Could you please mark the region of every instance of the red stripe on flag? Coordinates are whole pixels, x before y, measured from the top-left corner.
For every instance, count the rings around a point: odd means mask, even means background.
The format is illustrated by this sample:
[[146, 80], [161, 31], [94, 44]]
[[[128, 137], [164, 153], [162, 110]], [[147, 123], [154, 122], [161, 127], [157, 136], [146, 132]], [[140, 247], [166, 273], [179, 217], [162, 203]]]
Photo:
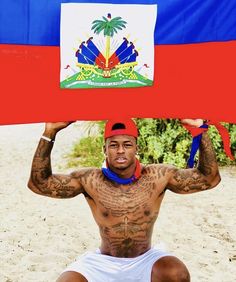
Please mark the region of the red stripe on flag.
[[123, 116], [134, 117], [181, 118], [202, 118], [236, 123], [235, 99], [236, 89], [235, 69], [236, 63], [236, 40], [231, 42], [178, 45], [160, 45], [155, 47], [155, 82], [154, 87], [105, 89], [59, 89], [60, 60], [59, 53], [59, 47], [46, 47], [7, 45], [0, 45], [1, 79], [1, 101], [0, 124], [23, 123], [66, 120], [98, 120]]

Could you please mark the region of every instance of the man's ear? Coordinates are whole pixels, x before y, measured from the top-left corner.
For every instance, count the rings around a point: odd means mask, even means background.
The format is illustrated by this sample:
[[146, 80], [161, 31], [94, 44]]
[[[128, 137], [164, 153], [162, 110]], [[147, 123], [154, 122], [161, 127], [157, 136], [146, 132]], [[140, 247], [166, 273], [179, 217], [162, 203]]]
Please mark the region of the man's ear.
[[136, 145], [136, 155], [138, 155], [139, 151], [139, 147], [140, 146]]

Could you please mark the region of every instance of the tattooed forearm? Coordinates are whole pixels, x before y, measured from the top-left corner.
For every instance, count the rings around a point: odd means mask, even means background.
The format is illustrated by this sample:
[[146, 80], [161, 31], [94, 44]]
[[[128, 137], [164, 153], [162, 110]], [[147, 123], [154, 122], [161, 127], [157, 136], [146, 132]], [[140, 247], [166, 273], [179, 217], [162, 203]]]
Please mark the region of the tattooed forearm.
[[42, 182], [46, 179], [52, 174], [51, 165], [51, 160], [50, 156], [53, 145], [53, 143], [41, 139], [35, 153], [32, 164], [31, 177], [32, 180], [35, 185], [44, 183]]
[[170, 169], [171, 178], [168, 184], [168, 188], [175, 192], [180, 193], [191, 193], [206, 190], [214, 187], [220, 182], [220, 178], [215, 153], [208, 135], [204, 132], [200, 146], [199, 159], [199, 163], [197, 168], [191, 169], [178, 169], [174, 168]]
[[216, 156], [211, 142], [209, 137], [205, 132], [202, 137], [202, 138], [199, 151], [199, 161], [198, 168], [200, 172], [206, 176], [210, 176], [214, 177], [219, 173], [218, 171], [218, 167], [216, 159]]
[[50, 156], [51, 151], [54, 143], [53, 142], [49, 142], [43, 139], [41, 139], [35, 153], [35, 157], [44, 158]]
[[51, 167], [51, 160], [50, 156], [53, 145], [53, 143], [41, 139], [35, 153], [33, 160], [30, 179], [28, 185], [31, 190], [39, 194], [59, 198], [67, 198], [72, 197], [78, 194], [83, 191], [80, 184], [78, 180], [79, 176], [74, 174], [66, 175], [53, 175]]

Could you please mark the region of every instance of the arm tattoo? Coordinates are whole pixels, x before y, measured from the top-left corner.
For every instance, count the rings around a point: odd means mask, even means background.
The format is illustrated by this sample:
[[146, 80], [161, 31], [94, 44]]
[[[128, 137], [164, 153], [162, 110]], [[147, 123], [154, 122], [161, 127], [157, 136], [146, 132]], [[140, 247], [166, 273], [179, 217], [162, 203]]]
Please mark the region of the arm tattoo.
[[50, 156], [53, 145], [53, 143], [45, 141], [46, 140], [41, 139], [37, 148], [33, 159], [30, 179], [28, 184], [31, 190], [39, 194], [57, 198], [66, 198], [73, 197], [82, 192], [82, 186], [79, 181], [81, 174], [77, 173], [73, 173], [69, 175], [53, 175], [51, 167], [51, 160]]
[[177, 170], [174, 174], [173, 181], [174, 179], [174, 185], [171, 190], [178, 193], [191, 193], [199, 191], [207, 190], [211, 187], [210, 183], [208, 183], [207, 179], [196, 169], [185, 169], [181, 170]]
[[206, 176], [210, 176], [211, 175], [215, 176], [218, 172], [218, 167], [216, 159], [216, 156], [211, 142], [209, 137], [205, 132], [202, 136], [202, 138], [199, 150], [199, 161], [198, 168], [200, 172]]
[[220, 181], [219, 171], [214, 150], [212, 145], [210, 139], [206, 133], [204, 133], [201, 141], [199, 153], [199, 160], [198, 167], [193, 169], [181, 169], [171, 168], [170, 171], [172, 176], [170, 182], [167, 187], [173, 191], [179, 193], [191, 193], [206, 190], [215, 187]]

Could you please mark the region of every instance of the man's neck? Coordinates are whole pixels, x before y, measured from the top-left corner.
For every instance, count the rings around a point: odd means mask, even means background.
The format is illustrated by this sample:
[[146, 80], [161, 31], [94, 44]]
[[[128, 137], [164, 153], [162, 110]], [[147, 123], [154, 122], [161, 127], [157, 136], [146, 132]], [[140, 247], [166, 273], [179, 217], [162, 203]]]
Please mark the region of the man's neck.
[[132, 177], [134, 175], [136, 167], [136, 163], [135, 162], [128, 167], [124, 169], [119, 169], [109, 165], [108, 163], [110, 170], [111, 170], [115, 173], [121, 178], [127, 179], [128, 178]]

